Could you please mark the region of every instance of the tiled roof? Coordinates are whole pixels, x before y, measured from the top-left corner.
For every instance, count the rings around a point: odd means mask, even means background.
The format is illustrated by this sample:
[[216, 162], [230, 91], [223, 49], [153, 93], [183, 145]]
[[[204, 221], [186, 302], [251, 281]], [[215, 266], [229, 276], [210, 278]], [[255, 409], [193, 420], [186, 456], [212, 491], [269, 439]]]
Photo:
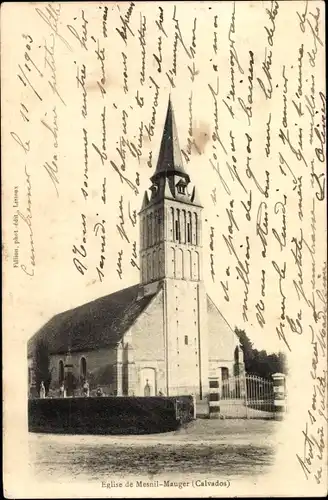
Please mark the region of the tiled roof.
[[[71, 352], [99, 349], [110, 346], [116, 346], [126, 332], [148, 305], [157, 292], [151, 293], [144, 297], [139, 293], [143, 287], [139, 284], [121, 290], [75, 308], [56, 315], [51, 319], [37, 332], [28, 340], [28, 356], [32, 356], [37, 342], [42, 339], [47, 341], [50, 354], [66, 354], [70, 347]], [[226, 324], [226, 320], [207, 294], [207, 310], [214, 306]], [[227, 328], [232, 330], [229, 324]]]
[[99, 349], [108, 346], [115, 346], [122, 338], [124, 334], [150, 302], [156, 293], [138, 299], [138, 294], [142, 285], [134, 285], [88, 303], [71, 310], [58, 314], [48, 321], [28, 342], [28, 356], [32, 355], [37, 342], [42, 339], [47, 341], [50, 353], [67, 353], [69, 347], [72, 352], [77, 351]]

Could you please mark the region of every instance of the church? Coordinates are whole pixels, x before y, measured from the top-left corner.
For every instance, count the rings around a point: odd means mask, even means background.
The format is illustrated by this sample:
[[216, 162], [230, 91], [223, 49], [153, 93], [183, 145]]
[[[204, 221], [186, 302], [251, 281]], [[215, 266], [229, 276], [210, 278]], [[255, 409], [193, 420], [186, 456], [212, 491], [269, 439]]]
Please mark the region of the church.
[[223, 381], [244, 371], [243, 356], [237, 336], [227, 323], [217, 306], [207, 294], [202, 273], [203, 250], [202, 245], [202, 207], [197, 191], [183, 165], [171, 100], [169, 101], [156, 169], [151, 178], [150, 191], [145, 192], [139, 216], [140, 238], [140, 283], [95, 300], [79, 307], [60, 313], [48, 321], [28, 342], [29, 385], [33, 385], [38, 361], [37, 351], [40, 344], [47, 345], [51, 376], [49, 393], [56, 393], [62, 384], [72, 386], [67, 388], [67, 394], [79, 394], [78, 390], [87, 380], [92, 396], [100, 387], [104, 395], [128, 396], [181, 395], [194, 394], [198, 401], [207, 399], [210, 388], [220, 388]]

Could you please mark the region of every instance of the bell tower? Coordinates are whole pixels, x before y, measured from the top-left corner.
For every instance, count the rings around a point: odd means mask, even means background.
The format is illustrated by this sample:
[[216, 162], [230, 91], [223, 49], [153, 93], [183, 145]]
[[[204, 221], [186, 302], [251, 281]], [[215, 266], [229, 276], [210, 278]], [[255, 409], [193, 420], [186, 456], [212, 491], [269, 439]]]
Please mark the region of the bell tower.
[[192, 185], [189, 175], [184, 169], [172, 104], [169, 98], [165, 124], [156, 169], [151, 178], [150, 195], [145, 192], [140, 213], [140, 282], [145, 285], [158, 281], [163, 282], [164, 298], [164, 324], [166, 367], [167, 395], [195, 393], [201, 400], [207, 392], [208, 383], [207, 312], [206, 297], [202, 275], [202, 207], [198, 198], [196, 187]]

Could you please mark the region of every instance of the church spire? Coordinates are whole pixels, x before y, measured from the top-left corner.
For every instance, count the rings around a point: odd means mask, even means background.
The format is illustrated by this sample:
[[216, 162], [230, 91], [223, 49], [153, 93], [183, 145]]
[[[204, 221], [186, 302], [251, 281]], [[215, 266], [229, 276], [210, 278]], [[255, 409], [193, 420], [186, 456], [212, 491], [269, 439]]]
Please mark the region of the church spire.
[[165, 123], [156, 170], [151, 178], [150, 197], [146, 192], [140, 213], [140, 265], [141, 283], [146, 284], [166, 278], [189, 281], [201, 281], [201, 218], [202, 206], [199, 199], [196, 187], [191, 184], [189, 176], [183, 166], [177, 131], [171, 99], [169, 99]]
[[150, 187], [150, 196], [146, 193], [143, 200], [141, 211], [147, 210], [165, 200], [173, 200], [190, 205], [201, 206], [196, 190], [192, 188], [189, 175], [184, 168], [181, 151], [179, 145], [177, 130], [171, 98], [169, 97], [168, 105], [163, 133], [155, 172], [150, 179], [152, 184]]
[[182, 156], [179, 144], [178, 136], [171, 99], [169, 95], [169, 100], [164, 128], [161, 143], [156, 169], [154, 174], [151, 179], [153, 182], [162, 177], [166, 177], [171, 174], [177, 174], [184, 178], [189, 182], [191, 182], [189, 176], [184, 169], [182, 160]]

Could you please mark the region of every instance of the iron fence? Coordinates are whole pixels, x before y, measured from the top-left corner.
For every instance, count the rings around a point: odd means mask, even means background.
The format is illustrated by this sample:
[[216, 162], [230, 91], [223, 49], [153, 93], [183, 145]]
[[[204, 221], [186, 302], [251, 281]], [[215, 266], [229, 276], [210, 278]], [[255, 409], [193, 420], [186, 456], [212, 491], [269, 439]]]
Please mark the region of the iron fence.
[[274, 400], [273, 381], [251, 374], [246, 374], [228, 378], [222, 381], [220, 393], [220, 414], [228, 418], [273, 418], [275, 409], [274, 404]]

